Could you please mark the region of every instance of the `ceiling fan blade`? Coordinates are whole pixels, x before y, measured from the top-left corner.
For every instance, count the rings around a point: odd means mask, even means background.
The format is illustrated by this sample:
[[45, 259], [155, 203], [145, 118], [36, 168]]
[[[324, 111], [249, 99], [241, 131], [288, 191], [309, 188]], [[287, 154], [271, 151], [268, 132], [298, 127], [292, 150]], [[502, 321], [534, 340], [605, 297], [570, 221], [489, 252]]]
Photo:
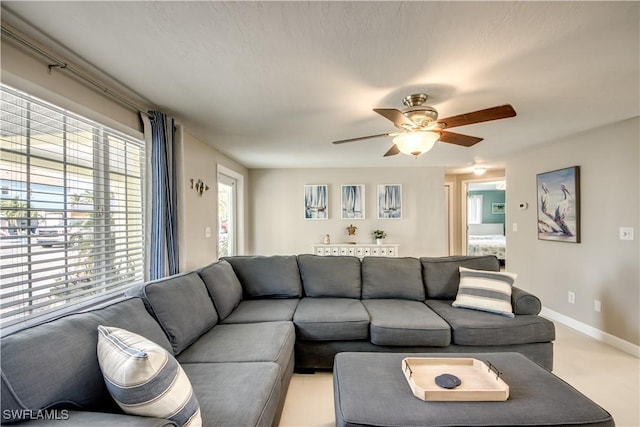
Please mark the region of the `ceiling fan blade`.
[[444, 125], [444, 129], [461, 126], [483, 122], [507, 118], [516, 116], [516, 112], [511, 105], [508, 104], [499, 106], [473, 112], [458, 115], [438, 120], [437, 122]]
[[474, 145], [483, 140], [483, 138], [480, 138], [466, 135], [452, 132], [444, 131], [440, 131], [441, 135], [438, 141], [449, 143], [466, 147], [470, 147]]
[[391, 135], [391, 133], [385, 133], [383, 134], [379, 134], [366, 136], [347, 139], [335, 141], [331, 142], [334, 144], [340, 144], [353, 142], [372, 138], [382, 137]]
[[408, 127], [411, 129], [416, 127], [415, 123], [404, 115], [400, 110], [394, 109], [387, 109], [377, 108], [372, 110], [381, 115], [394, 123], [397, 127], [406, 129]]
[[397, 145], [396, 144], [392, 144], [394, 145], [385, 153], [383, 157], [386, 157], [395, 155], [400, 153], [400, 151]]

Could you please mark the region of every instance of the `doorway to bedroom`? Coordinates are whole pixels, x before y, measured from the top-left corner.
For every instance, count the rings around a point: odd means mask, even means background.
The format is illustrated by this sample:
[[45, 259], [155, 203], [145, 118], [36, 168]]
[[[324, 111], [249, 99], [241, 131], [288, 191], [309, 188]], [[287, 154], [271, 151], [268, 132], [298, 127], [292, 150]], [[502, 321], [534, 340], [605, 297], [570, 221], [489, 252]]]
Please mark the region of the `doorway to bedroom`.
[[466, 183], [466, 228], [465, 245], [467, 255], [495, 255], [503, 267], [505, 263], [506, 253], [505, 218], [506, 211], [505, 206], [506, 181], [502, 179], [495, 179], [487, 181]]

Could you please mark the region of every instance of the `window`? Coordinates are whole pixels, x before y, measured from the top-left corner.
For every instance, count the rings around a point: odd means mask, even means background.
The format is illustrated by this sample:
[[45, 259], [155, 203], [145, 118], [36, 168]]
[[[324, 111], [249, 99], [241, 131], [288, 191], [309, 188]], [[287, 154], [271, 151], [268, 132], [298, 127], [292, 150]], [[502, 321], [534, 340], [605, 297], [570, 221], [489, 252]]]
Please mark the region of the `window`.
[[468, 195], [468, 224], [478, 224], [482, 223], [483, 201], [483, 196], [478, 194]]
[[0, 186], [3, 190], [1, 195], [0, 236], [0, 325], [4, 327], [19, 324], [67, 307], [81, 308], [120, 296], [123, 289], [143, 280], [144, 262], [143, 208], [145, 151], [144, 142], [98, 124], [23, 93], [2, 85], [0, 115]]

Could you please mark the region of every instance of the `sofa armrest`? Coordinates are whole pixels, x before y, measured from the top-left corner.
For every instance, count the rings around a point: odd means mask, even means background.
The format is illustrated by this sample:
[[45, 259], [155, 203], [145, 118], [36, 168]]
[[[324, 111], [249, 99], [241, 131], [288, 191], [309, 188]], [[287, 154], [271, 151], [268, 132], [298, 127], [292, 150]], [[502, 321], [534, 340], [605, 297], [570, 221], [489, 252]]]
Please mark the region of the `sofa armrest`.
[[512, 287], [512, 304], [515, 315], [536, 315], [540, 313], [542, 306], [540, 299], [534, 295], [526, 291], [516, 287]]

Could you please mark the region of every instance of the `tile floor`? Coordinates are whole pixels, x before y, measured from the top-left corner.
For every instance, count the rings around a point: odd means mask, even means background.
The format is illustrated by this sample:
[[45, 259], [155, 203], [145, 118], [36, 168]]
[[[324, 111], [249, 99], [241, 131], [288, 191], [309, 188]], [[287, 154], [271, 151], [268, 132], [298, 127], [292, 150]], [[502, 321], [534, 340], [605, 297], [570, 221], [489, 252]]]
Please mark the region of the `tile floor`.
[[[640, 359], [593, 339], [563, 325], [556, 323], [557, 338], [554, 347], [554, 373], [563, 379], [611, 413], [618, 427], [640, 427]], [[304, 375], [294, 374], [288, 392], [280, 426], [295, 427], [335, 426], [331, 372], [320, 372], [312, 375]]]

